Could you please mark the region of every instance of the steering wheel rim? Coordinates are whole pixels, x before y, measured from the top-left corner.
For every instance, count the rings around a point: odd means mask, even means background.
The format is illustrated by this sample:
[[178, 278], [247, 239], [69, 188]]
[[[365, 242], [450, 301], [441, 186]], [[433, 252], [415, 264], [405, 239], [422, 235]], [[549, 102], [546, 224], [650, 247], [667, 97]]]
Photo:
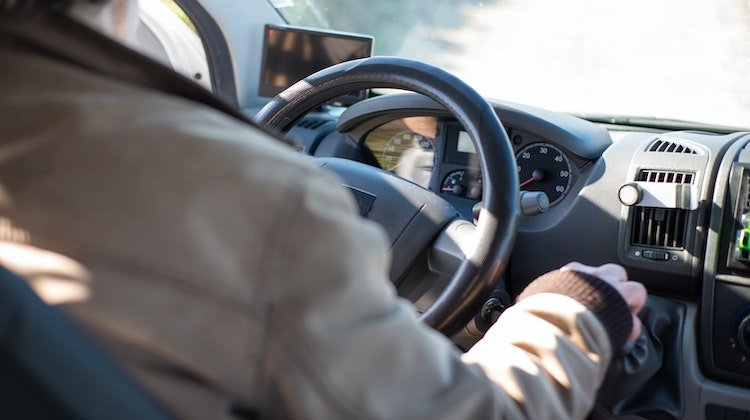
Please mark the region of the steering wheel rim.
[[443, 291], [433, 304], [422, 313], [420, 319], [430, 326], [447, 335], [455, 334], [478, 311], [495, 286], [507, 265], [515, 238], [518, 219], [519, 184], [514, 153], [509, 139], [495, 112], [485, 99], [465, 82], [443, 70], [422, 62], [398, 57], [373, 57], [342, 63], [322, 70], [300, 81], [275, 97], [254, 117], [255, 122], [269, 129], [283, 132], [289, 130], [296, 121], [319, 105], [349, 92], [373, 88], [392, 88], [408, 90], [430, 97], [448, 110], [463, 126], [474, 142], [483, 176], [483, 206], [477, 224], [475, 249], [459, 266]]

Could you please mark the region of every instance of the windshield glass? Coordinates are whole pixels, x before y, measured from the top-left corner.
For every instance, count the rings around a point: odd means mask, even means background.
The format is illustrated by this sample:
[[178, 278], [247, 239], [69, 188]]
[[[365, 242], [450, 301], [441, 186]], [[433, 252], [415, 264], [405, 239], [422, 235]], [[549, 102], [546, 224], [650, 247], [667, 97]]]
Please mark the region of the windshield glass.
[[404, 56], [432, 63], [456, 74], [488, 98], [508, 100], [564, 112], [664, 118], [745, 127], [750, 127], [750, 8], [746, 0], [569, 0], [273, 0], [278, 10], [290, 24], [368, 34], [375, 37], [375, 54]]

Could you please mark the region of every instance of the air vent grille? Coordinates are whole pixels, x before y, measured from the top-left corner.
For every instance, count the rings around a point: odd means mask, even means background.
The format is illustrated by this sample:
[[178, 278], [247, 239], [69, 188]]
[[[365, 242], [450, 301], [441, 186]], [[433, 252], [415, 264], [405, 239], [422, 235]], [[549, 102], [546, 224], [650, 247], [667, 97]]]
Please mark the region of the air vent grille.
[[[633, 211], [633, 219], [631, 244], [635, 246], [644, 246], [674, 249], [684, 249], [685, 234], [689, 210], [673, 208], [635, 207]], [[687, 172], [652, 170], [641, 170], [638, 174], [636, 181], [677, 184], [692, 184], [695, 180], [695, 174]]]
[[687, 210], [681, 209], [675, 209], [644, 207], [634, 207], [633, 226], [631, 244], [637, 246], [646, 246], [676, 249], [684, 249], [684, 236], [687, 219]]
[[694, 174], [686, 172], [665, 171], [651, 170], [641, 170], [638, 175], [636, 181], [682, 184], [692, 184], [694, 180]]
[[692, 148], [672, 140], [663, 139], [659, 138], [646, 150], [649, 152], [674, 153], [681, 154], [697, 154], [696, 150]]
[[296, 125], [299, 127], [309, 129], [317, 129], [328, 121], [324, 119], [312, 118], [311, 119], [307, 119], [303, 120]]

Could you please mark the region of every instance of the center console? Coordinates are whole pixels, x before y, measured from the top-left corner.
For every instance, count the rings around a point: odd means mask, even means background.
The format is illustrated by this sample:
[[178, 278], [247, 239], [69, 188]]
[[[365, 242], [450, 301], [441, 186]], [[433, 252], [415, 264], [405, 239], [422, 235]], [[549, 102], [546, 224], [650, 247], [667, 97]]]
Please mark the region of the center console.
[[711, 230], [719, 233], [710, 237], [707, 246], [707, 256], [717, 256], [712, 260], [707, 258], [704, 276], [701, 329], [712, 334], [703, 334], [702, 347], [702, 360], [707, 374], [719, 380], [743, 386], [750, 386], [750, 147], [746, 141], [737, 145], [742, 149], [726, 154], [718, 180], [714, 205], [720, 204], [724, 211], [714, 212], [711, 222]]

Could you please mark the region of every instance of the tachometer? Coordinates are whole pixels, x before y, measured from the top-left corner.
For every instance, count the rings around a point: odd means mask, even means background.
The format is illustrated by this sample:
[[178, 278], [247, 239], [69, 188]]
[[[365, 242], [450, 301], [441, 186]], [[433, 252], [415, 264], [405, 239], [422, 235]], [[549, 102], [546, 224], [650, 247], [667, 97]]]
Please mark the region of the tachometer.
[[437, 117], [429, 116], [417, 116], [399, 119], [382, 124], [369, 132], [362, 146], [368, 149], [366, 152], [375, 159], [381, 168], [426, 188], [429, 187], [435, 165], [436, 153], [435, 142], [438, 135], [439, 126]]
[[570, 161], [566, 154], [560, 149], [549, 143], [533, 143], [519, 151], [516, 156], [518, 175], [521, 182], [519, 189], [529, 191], [541, 191], [547, 194], [551, 206], [556, 204], [564, 198], [570, 188], [572, 172]]
[[[398, 167], [405, 164], [412, 164], [413, 156], [409, 156], [410, 153], [415, 154], [427, 154], [428, 159], [421, 158], [422, 161], [427, 160], [429, 163], [429, 170], [431, 171], [434, 164], [434, 145], [433, 140], [418, 134], [410, 130], [403, 130], [390, 138], [381, 153], [380, 161], [384, 169], [395, 173]], [[425, 166], [423, 162], [420, 166]]]
[[380, 160], [383, 169], [387, 170], [426, 188], [429, 184], [429, 182], [435, 163], [435, 151], [434, 140], [421, 135], [409, 130], [404, 130], [391, 137], [383, 149]]

